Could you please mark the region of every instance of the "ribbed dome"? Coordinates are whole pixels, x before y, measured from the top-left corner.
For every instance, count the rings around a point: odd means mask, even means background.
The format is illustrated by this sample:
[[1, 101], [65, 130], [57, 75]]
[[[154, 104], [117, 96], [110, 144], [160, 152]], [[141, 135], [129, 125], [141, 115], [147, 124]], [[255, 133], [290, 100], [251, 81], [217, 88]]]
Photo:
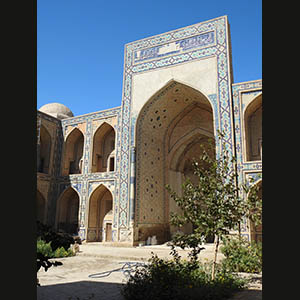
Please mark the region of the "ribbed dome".
[[42, 106], [39, 110], [40, 111], [55, 117], [59, 119], [63, 119], [74, 116], [72, 112], [69, 108], [64, 105], [60, 103], [50, 103]]

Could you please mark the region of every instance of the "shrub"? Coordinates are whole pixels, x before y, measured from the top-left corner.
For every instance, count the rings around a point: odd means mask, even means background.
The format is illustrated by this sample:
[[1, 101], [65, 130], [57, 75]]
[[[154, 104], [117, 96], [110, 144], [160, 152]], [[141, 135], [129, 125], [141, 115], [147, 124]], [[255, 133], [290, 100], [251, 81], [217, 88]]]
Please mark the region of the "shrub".
[[51, 242], [51, 247], [54, 252], [57, 248], [64, 247], [65, 250], [69, 249], [70, 245], [75, 243], [74, 238], [70, 235], [66, 233], [58, 233], [53, 230], [50, 226], [40, 223], [42, 222], [37, 221], [37, 239], [39, 239], [43, 240], [47, 243]]
[[39, 239], [38, 241], [37, 239], [37, 253], [39, 253], [48, 258], [57, 258], [73, 256], [74, 254], [72, 250], [70, 248], [67, 250], [66, 251], [64, 247], [61, 247], [57, 248], [53, 251], [51, 244], [52, 242], [47, 243], [43, 240]]
[[191, 300], [196, 299], [206, 300], [211, 299], [226, 299], [235, 291], [242, 288], [245, 282], [228, 272], [218, 266], [215, 279], [213, 281], [210, 275], [212, 264], [208, 265], [204, 265], [193, 261], [183, 261], [179, 259], [171, 260], [159, 259], [157, 255], [153, 255], [147, 266], [138, 268], [135, 274], [130, 276], [129, 280], [122, 290], [122, 293], [125, 299], [137, 300], [174, 299], [187, 299]]
[[54, 256], [52, 257], [58, 258], [63, 257], [67, 257], [74, 256], [75, 255], [70, 247], [68, 250], [63, 249], [65, 248], [63, 247], [59, 247], [61, 248], [57, 248], [54, 252]]
[[224, 244], [221, 248], [221, 252], [224, 254], [225, 258], [222, 262], [225, 268], [226, 268], [232, 272], [239, 272], [258, 273], [262, 271], [262, 244], [253, 241], [251, 243], [243, 238], [239, 239], [235, 237], [231, 237], [224, 239]]
[[53, 252], [51, 246], [51, 242], [47, 243], [43, 240], [39, 239], [38, 241], [37, 239], [37, 253], [41, 253], [42, 255], [46, 257], [51, 258], [53, 257]]

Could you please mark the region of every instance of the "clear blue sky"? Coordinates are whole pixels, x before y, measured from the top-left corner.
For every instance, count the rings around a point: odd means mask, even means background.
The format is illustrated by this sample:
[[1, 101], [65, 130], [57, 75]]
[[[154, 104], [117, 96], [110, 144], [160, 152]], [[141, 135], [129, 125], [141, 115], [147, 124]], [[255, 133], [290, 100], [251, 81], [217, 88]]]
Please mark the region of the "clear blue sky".
[[230, 25], [232, 49], [234, 82], [238, 82], [258, 79], [262, 78], [262, 13], [261, 0], [153, 0], [145, 1], [127, 0], [37, 0], [37, 109], [46, 103], [55, 102], [63, 103], [71, 109], [75, 116], [114, 107], [121, 106], [122, 92], [124, 44], [143, 38], [222, 16], [227, 14]]

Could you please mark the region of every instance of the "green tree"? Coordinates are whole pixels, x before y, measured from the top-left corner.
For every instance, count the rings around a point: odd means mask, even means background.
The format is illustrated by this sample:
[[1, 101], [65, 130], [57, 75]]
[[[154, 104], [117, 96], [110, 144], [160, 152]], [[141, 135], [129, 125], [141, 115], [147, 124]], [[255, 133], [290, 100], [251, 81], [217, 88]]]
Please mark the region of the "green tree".
[[182, 210], [182, 214], [171, 213], [170, 224], [180, 227], [191, 222], [193, 231], [190, 235], [180, 234], [175, 234], [172, 240], [174, 244], [182, 248], [187, 247], [191, 247], [195, 257], [202, 249], [198, 247], [204, 237], [215, 235], [215, 252], [212, 271], [212, 278], [214, 280], [217, 257], [219, 243], [222, 236], [229, 234], [229, 231], [238, 228], [242, 218], [246, 215], [247, 207], [246, 203], [239, 195], [239, 188], [237, 184], [237, 173], [234, 167], [235, 163], [235, 158], [229, 154], [224, 141], [224, 135], [219, 132], [218, 137], [222, 145], [219, 157], [215, 157], [215, 149], [214, 144], [210, 142], [208, 148], [202, 148], [202, 153], [198, 159], [193, 161], [194, 173], [197, 177], [197, 183], [192, 183], [189, 177], [182, 186], [182, 195], [180, 196], [168, 186], [167, 187], [171, 197]]
[[[262, 223], [262, 198], [258, 196], [260, 187], [258, 184], [254, 184], [254, 179], [250, 178], [249, 182], [243, 183], [242, 188], [246, 196], [246, 204], [247, 210], [246, 208], [245, 216], [251, 220], [254, 224], [256, 226], [261, 225]], [[261, 175], [259, 175], [258, 178], [261, 178]]]

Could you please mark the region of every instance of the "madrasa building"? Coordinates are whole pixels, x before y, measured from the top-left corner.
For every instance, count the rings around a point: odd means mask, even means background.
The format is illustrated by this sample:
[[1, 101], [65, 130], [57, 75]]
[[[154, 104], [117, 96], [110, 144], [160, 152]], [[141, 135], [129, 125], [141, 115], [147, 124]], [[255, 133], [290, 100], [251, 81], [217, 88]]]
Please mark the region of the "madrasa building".
[[[175, 229], [169, 223], [170, 212], [179, 211], [165, 188], [166, 183], [180, 193], [181, 185], [192, 172], [192, 158], [199, 156], [201, 147], [210, 138], [217, 140], [217, 130], [223, 131], [226, 148], [237, 158], [236, 166], [239, 176], [239, 182], [252, 181], [254, 185], [258, 185], [260, 198], [262, 190], [262, 80], [234, 83], [233, 78], [229, 23], [226, 15], [217, 18], [126, 44], [124, 54], [123, 86], [121, 106], [101, 111], [75, 116], [69, 108], [59, 103], [50, 103], [40, 107], [37, 114], [37, 219], [59, 230], [78, 235], [87, 242], [104, 242], [116, 245], [136, 245], [154, 236], [159, 244], [169, 240]], [[241, 227], [242, 234], [250, 240], [261, 240], [261, 229], [245, 219]], [[220, 153], [221, 145], [216, 142], [216, 154]], [[183, 228], [187, 233], [190, 228]]]

